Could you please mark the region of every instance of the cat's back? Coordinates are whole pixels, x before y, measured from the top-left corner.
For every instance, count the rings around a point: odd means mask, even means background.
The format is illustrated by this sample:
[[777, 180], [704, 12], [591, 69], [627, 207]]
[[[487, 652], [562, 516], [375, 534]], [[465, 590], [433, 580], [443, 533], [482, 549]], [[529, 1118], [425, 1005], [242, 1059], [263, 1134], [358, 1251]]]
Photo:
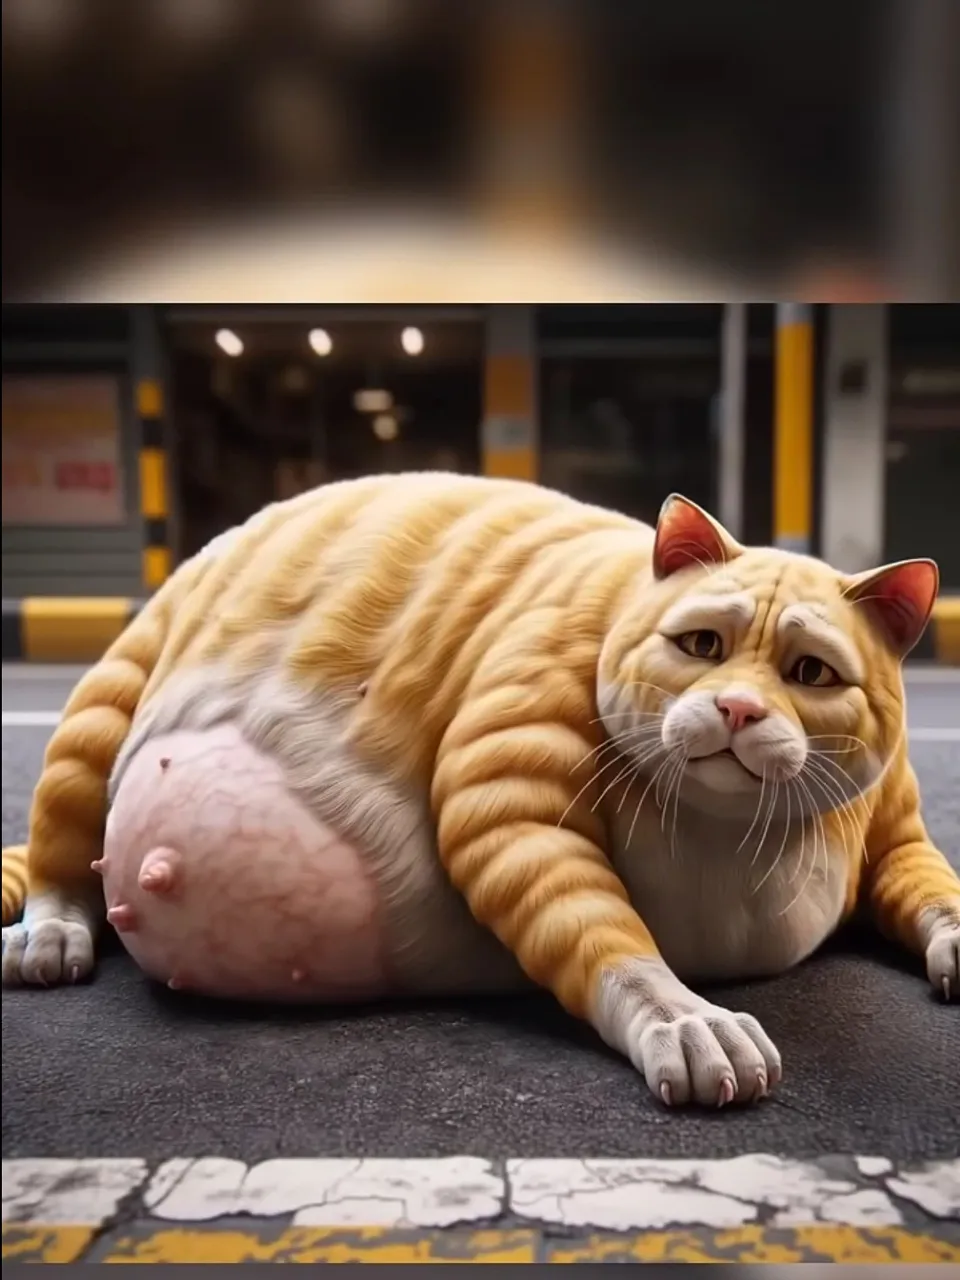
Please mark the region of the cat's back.
[[217, 537], [183, 569], [169, 648], [179, 654], [206, 658], [253, 635], [263, 644], [267, 631], [274, 635], [302, 626], [318, 644], [325, 634], [349, 648], [359, 630], [367, 637], [399, 622], [416, 623], [411, 613], [425, 596], [451, 603], [494, 564], [496, 582], [505, 587], [540, 555], [585, 535], [646, 528], [628, 517], [583, 503], [561, 493], [525, 481], [427, 472], [372, 476], [333, 483], [263, 509], [244, 524]]

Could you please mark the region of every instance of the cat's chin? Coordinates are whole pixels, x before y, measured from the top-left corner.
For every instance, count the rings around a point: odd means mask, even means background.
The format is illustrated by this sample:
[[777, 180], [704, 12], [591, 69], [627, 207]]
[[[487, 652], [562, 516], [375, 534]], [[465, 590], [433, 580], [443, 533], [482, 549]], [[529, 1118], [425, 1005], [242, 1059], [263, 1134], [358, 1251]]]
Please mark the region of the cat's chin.
[[754, 811], [763, 781], [745, 767], [731, 752], [724, 751], [713, 755], [689, 760], [684, 770], [682, 785], [683, 800], [699, 809], [719, 814], [738, 814], [742, 811]]

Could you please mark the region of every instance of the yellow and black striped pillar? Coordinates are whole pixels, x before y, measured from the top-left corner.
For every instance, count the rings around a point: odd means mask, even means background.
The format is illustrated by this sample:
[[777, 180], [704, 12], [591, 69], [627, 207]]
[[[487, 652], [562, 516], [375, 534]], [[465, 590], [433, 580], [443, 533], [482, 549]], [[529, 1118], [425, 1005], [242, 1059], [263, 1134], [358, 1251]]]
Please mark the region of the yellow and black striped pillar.
[[814, 372], [813, 309], [807, 304], [787, 303], [776, 307], [774, 475], [773, 531], [775, 545], [786, 550], [809, 553], [812, 546], [813, 507], [813, 382]]
[[142, 572], [144, 587], [149, 591], [155, 590], [165, 582], [171, 573], [172, 555], [170, 542], [168, 457], [165, 442], [162, 387], [158, 379], [144, 378], [137, 382], [137, 407], [140, 429], [140, 455], [139, 464], [141, 517], [143, 522]]
[[484, 384], [484, 416], [482, 434], [483, 471], [485, 475], [536, 481], [539, 471], [539, 457], [536, 403], [536, 370], [533, 308], [520, 305], [496, 305], [488, 308]]

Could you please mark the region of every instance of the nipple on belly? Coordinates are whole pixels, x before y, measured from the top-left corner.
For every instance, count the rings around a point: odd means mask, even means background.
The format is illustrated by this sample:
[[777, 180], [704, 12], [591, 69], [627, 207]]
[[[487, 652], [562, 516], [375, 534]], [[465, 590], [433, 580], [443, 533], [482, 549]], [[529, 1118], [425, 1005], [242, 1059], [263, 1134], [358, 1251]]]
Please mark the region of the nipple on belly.
[[138, 878], [138, 885], [146, 892], [164, 895], [170, 893], [176, 888], [181, 877], [182, 861], [180, 854], [174, 848], [158, 847], [149, 852], [142, 862]]
[[119, 904], [107, 910], [107, 921], [120, 933], [134, 932], [137, 927], [137, 916], [130, 904]]

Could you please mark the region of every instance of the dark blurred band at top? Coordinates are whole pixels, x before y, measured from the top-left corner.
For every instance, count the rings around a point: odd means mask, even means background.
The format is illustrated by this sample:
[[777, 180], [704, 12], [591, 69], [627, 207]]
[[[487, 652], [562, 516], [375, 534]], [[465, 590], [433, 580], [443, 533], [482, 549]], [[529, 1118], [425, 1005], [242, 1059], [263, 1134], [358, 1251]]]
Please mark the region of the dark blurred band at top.
[[603, 301], [782, 296], [814, 300], [951, 299], [960, 295], [960, 7], [956, 0], [843, 0], [799, 5], [758, 0], [588, 0], [462, 0], [3, 0], [3, 299], [113, 301]]

